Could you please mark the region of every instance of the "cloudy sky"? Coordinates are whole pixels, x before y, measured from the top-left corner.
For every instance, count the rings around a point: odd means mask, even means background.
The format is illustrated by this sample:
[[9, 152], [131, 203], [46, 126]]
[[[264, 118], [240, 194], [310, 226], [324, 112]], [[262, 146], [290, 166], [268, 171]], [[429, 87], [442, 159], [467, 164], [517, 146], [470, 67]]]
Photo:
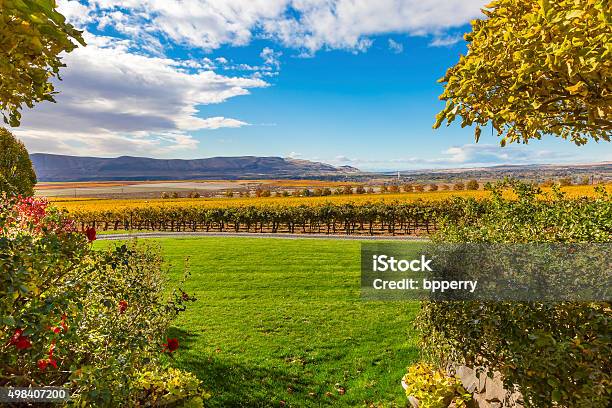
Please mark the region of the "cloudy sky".
[[480, 16], [480, 9], [487, 1], [468, 0], [59, 0], [60, 9], [74, 25], [84, 30], [88, 45], [64, 57], [63, 81], [57, 83], [57, 104], [44, 103], [25, 113], [21, 127], [14, 130], [31, 151], [109, 157], [128, 155], [168, 158], [191, 158], [245, 155], [295, 157], [376, 170], [477, 166], [503, 164], [589, 162], [611, 160], [611, 144], [592, 144], [580, 148], [552, 137], [534, 143], [499, 148], [497, 139], [484, 132], [478, 145], [473, 144], [473, 131], [456, 125], [435, 131], [430, 128], [442, 103], [437, 99], [442, 87], [436, 82], [466, 49], [461, 35], [469, 29], [469, 21]]

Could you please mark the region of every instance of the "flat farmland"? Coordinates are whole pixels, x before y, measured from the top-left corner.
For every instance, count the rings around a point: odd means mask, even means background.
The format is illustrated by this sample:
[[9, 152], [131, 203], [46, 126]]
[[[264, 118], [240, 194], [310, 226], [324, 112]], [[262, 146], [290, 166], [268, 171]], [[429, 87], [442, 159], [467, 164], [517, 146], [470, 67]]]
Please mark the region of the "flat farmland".
[[[230, 207], [280, 205], [285, 206], [318, 205], [329, 203], [339, 204], [352, 203], [356, 205], [377, 202], [412, 202], [420, 200], [425, 201], [440, 201], [455, 197], [485, 198], [489, 196], [489, 192], [483, 190], [467, 191], [445, 191], [405, 193], [333, 195], [320, 197], [275, 197], [191, 198], [166, 199], [156, 198], [147, 199], [99, 198], [60, 196], [48, 196], [58, 207], [71, 211], [101, 211], [130, 209], [148, 207], [161, 207], [165, 208], [194, 206], [199, 207], [217, 208]], [[570, 186], [560, 189], [570, 197], [591, 197], [596, 195], [594, 186]], [[612, 192], [612, 183], [606, 186], [608, 192]], [[544, 193], [551, 193], [551, 188], [543, 188]], [[39, 194], [44, 194], [45, 190], [39, 190]]]
[[189, 180], [185, 181], [127, 181], [91, 182], [41, 182], [36, 185], [36, 195], [50, 197], [95, 198], [159, 198], [163, 192], [170, 193], [174, 192], [184, 196], [192, 192], [196, 192], [202, 195], [210, 196], [221, 195], [228, 191], [243, 192], [252, 191], [258, 188], [274, 190], [287, 190], [328, 187], [332, 188], [348, 184], [338, 182], [314, 180]]

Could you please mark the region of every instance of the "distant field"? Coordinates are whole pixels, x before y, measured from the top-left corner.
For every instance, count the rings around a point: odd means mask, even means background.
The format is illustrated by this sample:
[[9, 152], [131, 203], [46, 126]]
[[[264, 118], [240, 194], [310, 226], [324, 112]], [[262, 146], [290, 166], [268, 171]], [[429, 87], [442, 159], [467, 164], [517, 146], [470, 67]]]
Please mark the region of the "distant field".
[[100, 198], [122, 196], [144, 197], [151, 198], [160, 196], [162, 192], [177, 192], [185, 195], [191, 192], [197, 192], [203, 194], [221, 194], [228, 190], [242, 191], [253, 190], [259, 187], [273, 190], [280, 189], [296, 189], [326, 187], [332, 188], [348, 184], [339, 182], [315, 180], [211, 180], [157, 181], [120, 181], [98, 182], [41, 182], [36, 185], [36, 192], [38, 196], [57, 197], [96, 197]]
[[[200, 238], [196, 239], [162, 239], [153, 241], [161, 245], [163, 255], [171, 265], [169, 279], [173, 284], [179, 281], [185, 258], [188, 257], [191, 274], [185, 289], [199, 299], [178, 319], [169, 336], [178, 338], [181, 347], [175, 354], [175, 365], [193, 371], [213, 395], [207, 407], [275, 407], [284, 406], [305, 407], [406, 406], [406, 397], [400, 385], [406, 367], [420, 358], [413, 321], [419, 306], [418, 302], [373, 302], [360, 300], [360, 243], [356, 241], [251, 239], [247, 238]], [[420, 243], [406, 243], [417, 253]], [[95, 242], [98, 248], [114, 244], [107, 242]]]
[[[315, 205], [331, 202], [336, 204], [349, 203], [361, 204], [369, 202], [389, 202], [398, 201], [407, 202], [419, 200], [430, 201], [439, 201], [455, 196], [480, 198], [489, 197], [488, 191], [478, 190], [476, 191], [447, 191], [391, 194], [336, 195], [323, 197], [274, 197], [258, 198], [254, 197], [244, 198], [190, 198], [168, 199], [91, 199], [60, 197], [49, 197], [56, 205], [69, 211], [98, 211], [140, 208], [145, 206], [166, 207], [183, 207], [187, 206], [210, 207], [232, 207], [252, 205], [256, 206], [263, 205], [282, 205], [286, 206]], [[594, 186], [569, 186], [561, 189], [566, 193], [571, 197], [590, 196], [595, 195]], [[607, 189], [612, 192], [612, 185], [608, 185]], [[550, 192], [550, 188], [544, 188], [544, 192]]]
[[259, 198], [255, 197], [243, 198], [205, 198], [155, 199], [81, 199], [72, 200], [67, 198], [57, 199], [51, 198], [57, 205], [70, 211], [83, 210], [95, 210], [99, 211], [138, 208], [145, 206], [168, 207], [183, 207], [187, 206], [210, 207], [231, 207], [252, 205], [256, 206], [263, 205], [283, 205], [287, 206], [310, 205], [316, 205], [328, 202], [340, 204], [345, 203], [388, 202], [396, 201], [435, 200], [443, 200], [449, 197], [459, 195], [465, 197], [486, 197], [490, 193], [480, 190], [478, 191], [447, 192], [402, 193], [398, 194], [386, 194], [342, 195], [319, 197], [273, 197]]

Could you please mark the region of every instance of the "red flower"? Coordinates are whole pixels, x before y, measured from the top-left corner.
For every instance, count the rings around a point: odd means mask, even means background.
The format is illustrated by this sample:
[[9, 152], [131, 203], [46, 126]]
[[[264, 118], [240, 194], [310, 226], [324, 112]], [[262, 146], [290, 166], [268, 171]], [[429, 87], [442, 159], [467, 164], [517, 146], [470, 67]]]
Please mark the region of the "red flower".
[[89, 242], [96, 240], [96, 232], [95, 228], [91, 227], [90, 227], [85, 230], [85, 233]]
[[16, 348], [20, 350], [23, 350], [27, 349], [31, 347], [31, 343], [29, 339], [25, 336], [21, 336], [17, 341], [15, 344]]
[[53, 359], [54, 358], [51, 358], [47, 359], [42, 359], [37, 362], [38, 368], [42, 371], [43, 371], [50, 365], [57, 369], [58, 367], [57, 360]]
[[127, 310], [128, 305], [127, 301], [123, 300], [122, 299], [119, 303], [118, 308], [119, 313], [122, 314]]
[[63, 330], [63, 331], [67, 331], [68, 329], [68, 327], [66, 323], [67, 315], [65, 314], [63, 314], [60, 322], [58, 326], [52, 327], [50, 329], [53, 333], [58, 334]]
[[22, 335], [23, 331], [23, 329], [16, 329], [16, 330], [13, 335], [9, 341], [9, 344], [14, 345]]
[[49, 358], [48, 363], [53, 366], [53, 367], [57, 369], [58, 367], [58, 365], [56, 360], [52, 358]]
[[23, 329], [17, 329], [9, 341], [9, 345], [13, 345], [19, 350], [23, 350], [27, 349], [31, 347], [31, 343], [27, 336], [23, 336]]
[[48, 362], [46, 360], [42, 359], [37, 362], [38, 368], [42, 371], [43, 371], [47, 368]]
[[177, 339], [175, 338], [168, 338], [166, 343], [163, 344], [164, 347], [162, 351], [165, 352], [167, 351], [171, 353], [175, 351], [179, 348], [179, 343]]

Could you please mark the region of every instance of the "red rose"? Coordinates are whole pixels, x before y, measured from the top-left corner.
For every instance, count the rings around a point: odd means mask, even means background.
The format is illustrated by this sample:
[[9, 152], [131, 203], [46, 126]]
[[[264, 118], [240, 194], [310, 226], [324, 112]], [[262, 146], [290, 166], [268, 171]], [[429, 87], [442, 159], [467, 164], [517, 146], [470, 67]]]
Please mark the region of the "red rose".
[[89, 242], [96, 240], [96, 232], [95, 228], [91, 227], [85, 230], [85, 233]]
[[47, 367], [48, 364], [46, 360], [42, 359], [37, 362], [38, 368], [42, 371], [44, 371]]
[[18, 340], [22, 335], [23, 331], [23, 329], [16, 329], [16, 330], [13, 335], [9, 341], [9, 344], [14, 345], [15, 345]]
[[175, 338], [168, 338], [166, 343], [163, 344], [164, 347], [163, 352], [167, 351], [171, 353], [175, 351], [179, 348], [179, 343], [177, 339]]
[[29, 339], [25, 336], [21, 336], [17, 341], [15, 344], [16, 348], [20, 350], [23, 350], [27, 349], [31, 347], [31, 343]]
[[119, 313], [122, 314], [127, 310], [128, 305], [127, 301], [123, 300], [122, 299], [119, 303], [118, 308]]
[[23, 336], [23, 329], [17, 329], [14, 333], [9, 342], [10, 345], [14, 345], [18, 350], [23, 350], [27, 349], [31, 347], [31, 343], [27, 336]]

